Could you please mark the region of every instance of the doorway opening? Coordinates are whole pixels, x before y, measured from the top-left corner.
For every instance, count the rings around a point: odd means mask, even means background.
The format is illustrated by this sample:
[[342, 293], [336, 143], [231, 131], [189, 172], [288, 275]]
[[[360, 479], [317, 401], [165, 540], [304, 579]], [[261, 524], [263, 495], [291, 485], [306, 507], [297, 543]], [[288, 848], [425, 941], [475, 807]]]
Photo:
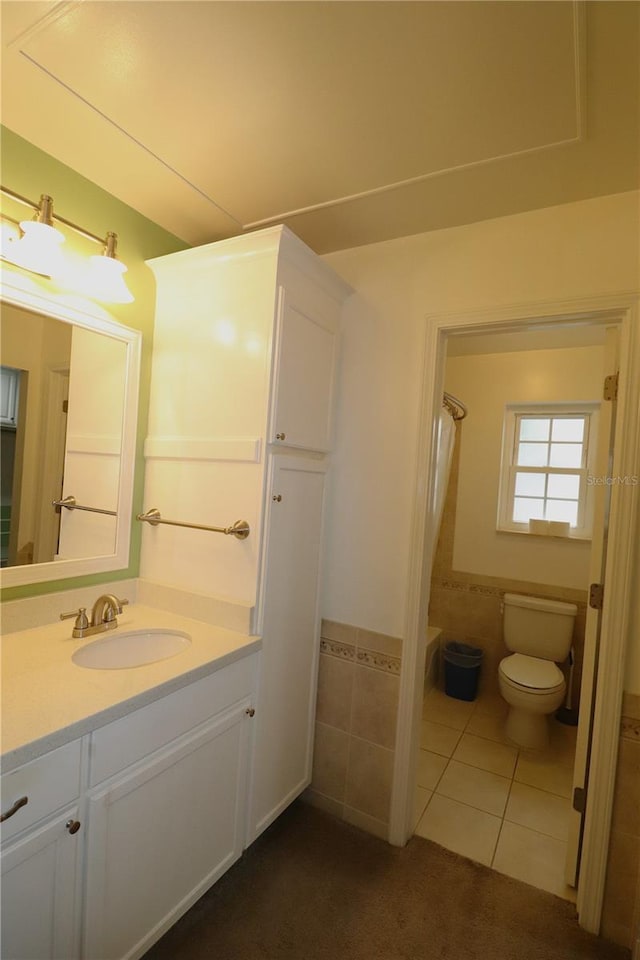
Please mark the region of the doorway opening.
[[[452, 453], [443, 446], [444, 430], [439, 428], [434, 523], [442, 516], [432, 565], [421, 740], [416, 779], [415, 833], [529, 884], [574, 901], [580, 824], [573, 821], [572, 800], [591, 569], [602, 566], [604, 512], [596, 500], [606, 498], [608, 487], [594, 483], [609, 460], [611, 416], [601, 401], [604, 378], [617, 370], [617, 327], [598, 324], [496, 334], [475, 334], [447, 339], [443, 388], [464, 399], [468, 416], [457, 419]], [[504, 604], [524, 622], [557, 620], [560, 650], [546, 651], [550, 638], [503, 637]], [[507, 728], [509, 708], [499, 679], [502, 669], [524, 672], [514, 685], [519, 703], [522, 686], [528, 682], [524, 730]], [[548, 693], [536, 688], [528, 670], [541, 670]], [[448, 481], [441, 479], [449, 458], [453, 462]], [[445, 408], [437, 418], [448, 426], [451, 418]], [[542, 705], [547, 713], [529, 724]], [[586, 669], [586, 685], [593, 683], [590, 669]]]
[[[636, 303], [633, 297], [539, 306], [524, 310], [431, 319], [427, 325], [422, 412], [423, 446], [420, 454], [414, 522], [405, 655], [403, 662], [390, 837], [392, 842], [403, 844], [413, 832], [415, 821], [416, 759], [419, 755], [423, 705], [429, 603], [435, 544], [432, 522], [437, 417], [445, 384], [446, 347], [464, 338], [493, 335], [544, 336], [615, 328], [619, 335], [620, 365], [620, 390], [614, 427], [615, 454], [607, 469], [615, 476], [632, 475], [638, 442], [638, 382], [640, 374], [640, 343], [635, 324]], [[606, 585], [602, 609], [595, 615], [588, 660], [593, 679], [589, 692], [591, 703], [581, 704], [577, 741], [583, 760], [576, 766], [570, 789], [572, 803], [576, 785], [586, 790], [585, 814], [570, 813], [577, 820], [572, 829], [582, 841], [580, 874], [577, 890], [577, 909], [581, 926], [596, 933], [599, 928], [608, 848], [626, 642], [632, 586], [633, 524], [638, 503], [633, 487], [609, 486], [608, 547], [599, 572]], [[480, 721], [480, 713], [476, 714], [476, 732], [466, 731], [469, 737], [479, 737], [479, 723], [487, 733], [490, 721]], [[463, 382], [454, 392], [466, 402]], [[448, 779], [450, 788], [460, 770], [453, 769]], [[528, 579], [521, 576], [513, 578], [517, 586]], [[587, 602], [581, 600], [586, 622]], [[465, 763], [460, 752], [456, 763]], [[454, 757], [457, 743], [446, 763]], [[586, 686], [580, 685], [583, 700]], [[484, 596], [479, 588], [471, 592]], [[514, 771], [520, 758], [514, 757]], [[605, 497], [601, 507], [604, 518]], [[460, 731], [459, 743], [466, 732]]]

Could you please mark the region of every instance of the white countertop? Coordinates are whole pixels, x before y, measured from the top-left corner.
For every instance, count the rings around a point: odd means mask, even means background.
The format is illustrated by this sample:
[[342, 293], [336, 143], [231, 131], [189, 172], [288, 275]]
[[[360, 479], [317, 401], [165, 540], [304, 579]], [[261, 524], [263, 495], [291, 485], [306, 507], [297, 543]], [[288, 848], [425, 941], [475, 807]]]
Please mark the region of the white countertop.
[[[5, 772], [209, 674], [261, 648], [260, 639], [135, 603], [124, 608], [116, 629], [78, 640], [71, 637], [73, 621], [65, 621], [5, 635], [2, 640], [2, 720], [1, 743], [2, 768]], [[119, 631], [144, 628], [161, 628], [186, 632], [192, 639], [190, 646], [176, 656], [154, 663], [127, 669], [90, 669], [77, 666], [71, 659], [73, 653], [82, 646], [99, 638], [113, 636]]]

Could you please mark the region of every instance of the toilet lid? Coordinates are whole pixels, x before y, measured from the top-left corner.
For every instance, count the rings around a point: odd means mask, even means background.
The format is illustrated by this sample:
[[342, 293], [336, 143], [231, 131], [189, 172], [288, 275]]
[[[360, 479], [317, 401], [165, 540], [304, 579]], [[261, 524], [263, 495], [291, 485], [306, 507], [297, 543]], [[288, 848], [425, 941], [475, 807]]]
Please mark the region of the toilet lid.
[[554, 662], [515, 653], [502, 660], [500, 664], [500, 669], [505, 676], [513, 682], [532, 689], [549, 690], [557, 687], [563, 683], [564, 679], [562, 672]]

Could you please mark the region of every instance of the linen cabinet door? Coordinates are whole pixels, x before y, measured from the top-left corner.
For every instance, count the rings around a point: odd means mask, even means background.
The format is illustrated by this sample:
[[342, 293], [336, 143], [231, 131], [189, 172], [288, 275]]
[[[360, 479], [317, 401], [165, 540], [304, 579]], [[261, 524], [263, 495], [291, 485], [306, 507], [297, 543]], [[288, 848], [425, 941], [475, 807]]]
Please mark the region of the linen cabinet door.
[[309, 785], [311, 775], [319, 645], [319, 618], [318, 609], [320, 550], [326, 471], [325, 463], [298, 457], [274, 456], [272, 460], [264, 567], [266, 572], [264, 581], [261, 665], [257, 705], [248, 835], [251, 842]]
[[0, 956], [9, 960], [73, 960], [79, 956], [78, 886], [84, 828], [77, 826], [78, 808], [74, 806], [59, 814], [56, 818], [40, 828], [32, 830], [3, 850], [1, 888], [2, 910], [0, 940]]
[[240, 704], [179, 740], [96, 791], [90, 796], [84, 950], [85, 960], [113, 960], [139, 957], [242, 855], [244, 835], [248, 722], [248, 701]]
[[338, 306], [332, 302], [329, 308], [320, 309], [312, 304], [298, 305], [284, 289], [280, 288], [274, 373], [272, 409], [269, 441], [279, 445], [322, 452], [327, 452], [330, 448], [335, 366], [337, 352]]

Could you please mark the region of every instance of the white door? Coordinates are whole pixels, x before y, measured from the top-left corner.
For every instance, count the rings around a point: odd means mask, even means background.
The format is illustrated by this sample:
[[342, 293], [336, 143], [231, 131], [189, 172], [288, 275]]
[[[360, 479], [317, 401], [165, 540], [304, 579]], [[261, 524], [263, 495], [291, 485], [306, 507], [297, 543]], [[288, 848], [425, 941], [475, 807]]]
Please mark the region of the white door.
[[[577, 886], [578, 881], [589, 765], [599, 653], [601, 620], [602, 611], [588, 603], [585, 630], [580, 705], [572, 790], [572, 807], [570, 813], [565, 879], [568, 885]], [[607, 547], [608, 517], [612, 486], [602, 484], [595, 487], [594, 520], [590, 564], [590, 584], [603, 584]], [[615, 423], [616, 401], [612, 400], [601, 403], [596, 466], [596, 477], [606, 477], [610, 471]], [[613, 329], [607, 331], [605, 347], [605, 365], [612, 372], [617, 370], [617, 330]]]
[[273, 456], [270, 473], [264, 589], [261, 663], [257, 705], [248, 838], [250, 843], [309, 785], [311, 774], [319, 644], [318, 600], [321, 538], [326, 466], [321, 462], [297, 457]]
[[31, 831], [3, 851], [2, 857], [0, 957], [10, 960], [73, 960], [79, 956], [78, 887], [79, 870], [84, 826], [70, 834], [67, 821], [77, 822], [77, 807], [72, 807], [41, 828]]
[[140, 957], [242, 854], [244, 836], [248, 732], [247, 703], [243, 702], [173, 744], [92, 793], [89, 804], [86, 907], [83, 952], [84, 960], [114, 960]]

